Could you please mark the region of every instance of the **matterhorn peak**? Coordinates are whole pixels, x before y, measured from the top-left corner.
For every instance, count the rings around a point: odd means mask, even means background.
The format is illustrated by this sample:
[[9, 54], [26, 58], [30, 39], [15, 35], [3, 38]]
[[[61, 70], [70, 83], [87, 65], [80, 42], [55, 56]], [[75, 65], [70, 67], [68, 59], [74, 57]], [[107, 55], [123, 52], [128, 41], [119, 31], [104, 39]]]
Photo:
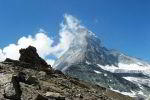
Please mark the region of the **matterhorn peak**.
[[76, 18], [71, 15], [67, 14], [65, 14], [64, 17], [64, 21], [62, 25], [66, 25], [68, 29], [72, 29], [76, 30], [78, 28], [83, 26], [80, 25], [80, 21]]
[[94, 38], [93, 41], [96, 37], [96, 36], [93, 32], [89, 30], [84, 26], [82, 25], [80, 20], [79, 20], [73, 16], [68, 14], [65, 14], [64, 16], [64, 20], [61, 24], [61, 28], [60, 32], [65, 32], [66, 34], [71, 36], [72, 40], [70, 44], [70, 46], [71, 48], [75, 46], [78, 46], [83, 47], [87, 46], [88, 42], [89, 39]]

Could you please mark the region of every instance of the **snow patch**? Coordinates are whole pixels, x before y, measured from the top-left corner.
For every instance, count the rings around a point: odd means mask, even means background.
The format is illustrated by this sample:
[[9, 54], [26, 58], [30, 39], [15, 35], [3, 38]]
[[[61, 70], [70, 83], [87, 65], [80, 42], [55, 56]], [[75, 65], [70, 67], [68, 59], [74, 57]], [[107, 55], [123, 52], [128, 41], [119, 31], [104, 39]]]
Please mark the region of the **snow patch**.
[[99, 67], [107, 71], [109, 71], [113, 73], [143, 73], [145, 75], [149, 75], [150, 77], [150, 65], [144, 66], [142, 64], [141, 65], [139, 61], [138, 64], [127, 64], [119, 63], [118, 66], [119, 67], [117, 67], [113, 65], [109, 66], [110, 65], [103, 66], [99, 64], [97, 64]]
[[86, 61], [86, 64], [89, 64], [87, 65], [92, 64], [90, 62]]
[[108, 74], [104, 74], [105, 78], [107, 75]]
[[137, 97], [135, 95], [137, 94], [133, 91], [129, 92], [121, 92], [118, 90], [114, 90], [111, 86], [110, 88], [111, 90], [115, 92], [121, 93], [121, 94], [130, 96], [131, 97]]
[[146, 85], [150, 87], [150, 79], [146, 79], [138, 77], [123, 77], [123, 78], [136, 84], [142, 84]]
[[102, 73], [100, 71], [94, 70], [95, 73], [100, 74]]

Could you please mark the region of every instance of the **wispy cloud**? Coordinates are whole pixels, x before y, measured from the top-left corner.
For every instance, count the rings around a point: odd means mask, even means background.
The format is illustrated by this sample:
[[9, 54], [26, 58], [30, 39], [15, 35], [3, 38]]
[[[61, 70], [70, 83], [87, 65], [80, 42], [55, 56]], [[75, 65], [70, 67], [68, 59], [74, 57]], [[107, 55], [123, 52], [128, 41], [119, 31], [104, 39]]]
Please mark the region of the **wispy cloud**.
[[18, 60], [20, 55], [19, 53], [19, 49], [28, 47], [30, 45], [35, 46], [37, 49], [37, 51], [41, 57], [45, 59], [49, 64], [53, 65], [55, 59], [50, 59], [50, 57], [48, 56], [52, 55], [58, 58], [62, 55], [67, 51], [70, 45], [74, 38], [77, 34], [72, 31], [77, 30], [78, 27], [83, 27], [80, 25], [80, 21], [78, 20], [74, 17], [70, 15], [66, 14], [64, 16], [64, 20], [60, 25], [59, 38], [60, 36], [58, 44], [52, 46], [55, 41], [50, 37], [46, 34], [48, 33], [43, 30], [44, 29], [40, 29], [40, 31], [35, 34], [37, 35], [33, 36], [29, 35], [30, 36], [24, 36], [19, 39], [16, 43], [9, 44], [9, 45], [1, 49], [0, 50], [0, 61], [4, 61], [6, 58], [10, 58], [13, 59]]

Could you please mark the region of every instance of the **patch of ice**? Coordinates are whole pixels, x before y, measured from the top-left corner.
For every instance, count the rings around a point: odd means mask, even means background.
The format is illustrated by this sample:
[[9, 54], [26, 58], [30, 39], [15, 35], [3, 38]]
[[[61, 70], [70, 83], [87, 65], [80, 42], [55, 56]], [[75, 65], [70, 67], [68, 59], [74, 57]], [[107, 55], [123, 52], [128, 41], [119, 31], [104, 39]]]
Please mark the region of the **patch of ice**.
[[107, 75], [108, 74], [104, 74], [105, 78]]
[[94, 70], [95, 73], [100, 74], [102, 73], [100, 71]]
[[92, 64], [90, 62], [86, 61], [86, 64], [89, 64], [87, 65]]

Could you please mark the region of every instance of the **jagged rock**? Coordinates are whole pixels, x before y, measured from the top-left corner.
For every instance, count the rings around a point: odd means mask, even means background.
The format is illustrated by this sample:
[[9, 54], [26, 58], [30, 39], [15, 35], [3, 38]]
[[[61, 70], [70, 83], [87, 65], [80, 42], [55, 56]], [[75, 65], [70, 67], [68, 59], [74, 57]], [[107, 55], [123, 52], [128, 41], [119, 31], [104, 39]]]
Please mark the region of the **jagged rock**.
[[7, 84], [5, 89], [4, 90], [4, 97], [8, 99], [19, 100], [20, 100], [20, 99], [22, 92], [20, 89], [20, 87], [18, 79], [15, 75], [14, 77], [13, 75], [11, 83], [9, 83]]
[[58, 74], [62, 74], [63, 76], [63, 72], [59, 70], [55, 69], [57, 70], [54, 70], [54, 73]]
[[18, 60], [9, 59], [11, 58], [6, 58], [4, 62], [14, 62]]
[[[22, 54], [22, 56], [24, 60], [16, 61], [17, 60], [6, 59], [6, 62], [4, 62], [0, 63], [0, 100], [66, 100], [100, 100], [132, 100], [132, 98], [110, 91], [106, 89], [105, 88], [106, 91], [99, 86], [99, 87], [92, 84], [89, 84], [85, 82], [78, 80], [80, 79], [73, 78], [63, 74], [61, 71], [52, 69], [49, 68], [48, 65], [40, 65], [42, 61], [40, 60], [35, 61], [35, 59], [39, 58], [40, 59], [39, 57], [35, 57], [35, 58], [30, 56], [31, 51], [35, 52], [35, 50], [32, 50], [28, 52], [29, 51], [25, 49], [21, 52], [26, 52], [27, 54], [24, 58]], [[38, 67], [38, 69], [35, 68]], [[27, 61], [30, 60], [32, 61]], [[105, 99], [100, 99], [103, 98]]]
[[38, 84], [38, 79], [37, 81], [36, 77], [31, 77], [33, 76], [29, 77], [25, 83], [31, 85], [33, 84], [36, 85]]
[[49, 99], [39, 94], [36, 98], [35, 100], [47, 100]]
[[[15, 92], [11, 91], [11, 92], [10, 91], [8, 88], [12, 87], [9, 85], [13, 83], [11, 83], [12, 78], [12, 74], [8, 74], [0, 73], [0, 99], [2, 100], [6, 100], [2, 98], [4, 98], [4, 94], [7, 92], [6, 96], [7, 94], [8, 96], [12, 95], [10, 93], [12, 93], [12, 94]], [[8, 89], [9, 91], [7, 91]]]
[[27, 78], [26, 74], [22, 72], [19, 72], [17, 76], [19, 82], [26, 82]]
[[46, 76], [46, 72], [42, 71], [40, 71], [37, 75], [38, 78], [40, 79], [44, 79]]
[[83, 98], [82, 94], [78, 94], [77, 97], [82, 98]]
[[17, 80], [20, 82], [22, 82], [29, 85], [33, 85], [31, 84], [37, 85], [38, 83], [38, 79], [37, 81], [36, 77], [28, 76], [24, 73], [23, 72], [19, 72], [17, 76]]
[[12, 78], [12, 74], [8, 74], [0, 73], [0, 86], [3, 86], [5, 84], [10, 83]]
[[23, 62], [30, 63], [31, 64], [40, 66], [41, 65], [47, 67], [48, 65], [38, 54], [36, 48], [32, 46], [29, 46], [29, 47], [25, 49], [21, 49], [19, 50], [20, 56], [19, 60]]
[[[35, 86], [30, 85], [20, 82], [20, 88], [22, 92], [21, 99], [22, 100], [36, 100], [37, 95], [38, 97], [38, 92], [36, 90]], [[41, 98], [41, 100], [42, 100], [42, 99]]]
[[15, 89], [13, 85], [13, 83], [8, 83], [6, 86], [6, 87], [4, 91], [4, 97], [10, 99], [16, 98], [15, 97], [16, 93]]
[[65, 97], [60, 95], [59, 93], [49, 92], [48, 92], [45, 94], [46, 96], [47, 97], [50, 99], [59, 100], [65, 100]]

